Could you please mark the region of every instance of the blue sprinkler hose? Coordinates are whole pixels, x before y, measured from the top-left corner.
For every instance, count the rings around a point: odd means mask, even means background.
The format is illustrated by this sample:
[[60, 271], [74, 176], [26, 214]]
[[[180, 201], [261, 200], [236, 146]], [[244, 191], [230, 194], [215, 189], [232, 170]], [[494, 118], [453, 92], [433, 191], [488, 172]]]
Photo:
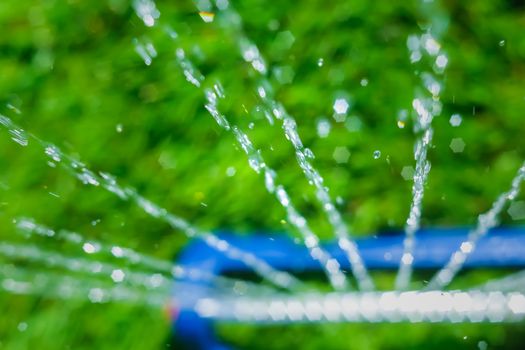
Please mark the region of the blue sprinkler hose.
[[[304, 245], [298, 244], [285, 235], [256, 234], [247, 236], [238, 236], [225, 232], [219, 234], [220, 238], [247, 252], [252, 253], [276, 269], [299, 273], [321, 272], [320, 264], [312, 258]], [[500, 267], [525, 267], [525, 227], [494, 228], [490, 233], [479, 240], [475, 249], [463, 265], [467, 268]], [[415, 269], [437, 269], [443, 267], [452, 255], [468, 237], [468, 228], [435, 228], [420, 230], [417, 234], [413, 265]], [[210, 247], [203, 241], [196, 239], [189, 244], [178, 258], [178, 263], [184, 267], [206, 271], [216, 275], [222, 275], [228, 273], [250, 273], [250, 269], [240, 261], [229, 258], [220, 252]], [[359, 239], [357, 245], [366, 266], [370, 269], [397, 269], [402, 255], [404, 234], [397, 232]], [[174, 319], [173, 326], [176, 335], [193, 349], [220, 350], [229, 349], [216, 340], [211, 321], [200, 318], [192, 309], [182, 308]], [[322, 245], [330, 254], [338, 260], [343, 269], [351, 270], [344, 253], [338, 246], [337, 241]], [[192, 287], [192, 297], [206, 297], [210, 285], [203, 281], [202, 284]]]

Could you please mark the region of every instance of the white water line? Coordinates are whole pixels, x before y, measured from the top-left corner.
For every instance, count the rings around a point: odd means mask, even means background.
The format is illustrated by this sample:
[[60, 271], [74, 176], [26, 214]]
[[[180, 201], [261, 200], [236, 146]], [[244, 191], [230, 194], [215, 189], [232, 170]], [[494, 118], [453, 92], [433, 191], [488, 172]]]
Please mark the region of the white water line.
[[202, 231], [185, 220], [169, 212], [143, 197], [134, 189], [130, 187], [122, 187], [112, 175], [102, 172], [98, 174], [90, 170], [86, 165], [63, 152], [55, 145], [44, 141], [22, 129], [6, 116], [0, 115], [0, 125], [7, 129], [13, 140], [23, 146], [27, 146], [30, 140], [36, 141], [37, 146], [41, 147], [50, 159], [49, 161], [53, 166], [60, 165], [84, 184], [103, 188], [124, 200], [128, 200], [134, 203], [147, 214], [164, 222], [174, 229], [182, 231], [189, 238], [200, 238], [211, 247], [220, 251], [230, 258], [239, 260], [251, 268], [263, 278], [280, 287], [287, 289], [296, 289], [302, 283], [289, 273], [276, 270], [264, 261], [258, 258], [253, 254], [242, 250], [234, 246], [210, 232]]
[[435, 274], [425, 289], [429, 290], [442, 289], [447, 286], [461, 269], [469, 255], [476, 249], [476, 244], [479, 239], [487, 234], [489, 230], [495, 227], [498, 223], [498, 218], [508, 201], [514, 200], [519, 193], [522, 181], [525, 179], [525, 161], [519, 169], [512, 181], [511, 187], [508, 191], [501, 194], [492, 205], [491, 209], [485, 213], [478, 216], [478, 221], [476, 227], [470, 231], [466, 240], [462, 242], [458, 248], [451, 256], [446, 265]]

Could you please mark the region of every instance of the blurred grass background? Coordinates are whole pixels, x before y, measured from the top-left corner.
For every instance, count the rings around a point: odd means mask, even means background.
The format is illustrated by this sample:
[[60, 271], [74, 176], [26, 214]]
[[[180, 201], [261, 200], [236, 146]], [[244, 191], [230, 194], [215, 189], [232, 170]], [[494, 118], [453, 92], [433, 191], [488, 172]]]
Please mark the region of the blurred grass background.
[[[126, 0], [86, 1], [75, 0], [7, 1], [0, 2], [0, 113], [10, 116], [27, 130], [81, 158], [91, 169], [110, 172], [154, 202], [206, 229], [229, 229], [244, 235], [257, 229], [280, 234], [289, 231], [283, 210], [266, 191], [260, 178], [251, 170], [233, 138], [219, 128], [204, 109], [202, 94], [187, 83], [174, 61], [174, 42], [147, 30]], [[409, 110], [419, 81], [406, 48], [407, 35], [421, 33], [418, 25], [426, 22], [417, 2], [317, 0], [272, 2], [261, 0], [233, 1], [243, 20], [246, 32], [267, 59], [276, 96], [297, 119], [302, 140], [316, 154], [315, 162], [356, 237], [401, 229], [409, 210], [411, 182], [400, 176], [404, 167], [413, 165], [413, 136], [410, 123], [402, 129], [396, 125], [400, 110]], [[432, 13], [450, 26], [441, 42], [450, 62], [444, 79], [443, 114], [434, 120], [435, 136], [429, 155], [432, 165], [424, 201], [423, 226], [471, 225], [508, 184], [524, 158], [525, 62], [525, 5], [520, 1], [476, 0], [467, 2], [441, 1], [443, 12]], [[51, 227], [75, 230], [88, 237], [132, 248], [170, 261], [188, 241], [184, 236], [103, 190], [84, 186], [64, 171], [49, 167], [40, 149], [30, 146], [22, 148], [10, 140], [5, 130], [0, 130], [0, 239], [16, 242], [12, 219], [26, 215]], [[55, 301], [38, 297], [16, 296], [0, 293], [0, 349], [150, 349], [171, 347], [169, 323], [162, 311], [139, 306]], [[256, 109], [255, 76], [237, 53], [234, 39], [214, 23], [204, 23], [190, 0], [158, 2], [162, 20], [174, 25], [187, 52], [208, 77], [221, 80], [231, 101], [225, 108], [229, 117], [248, 131], [315, 230], [323, 238], [331, 238], [331, 232], [280, 128], [270, 126]], [[241, 348], [380, 349], [482, 348], [485, 341], [490, 348], [521, 348], [525, 335], [523, 325], [332, 325], [277, 327], [220, 325], [221, 337]], [[133, 38], [154, 43], [159, 55], [148, 68], [134, 50]], [[332, 119], [334, 98], [345, 95], [353, 102], [345, 123]], [[331, 125], [329, 136], [319, 137], [316, 124], [325, 118]], [[350, 154], [347, 162], [337, 163], [332, 155], [343, 146]], [[449, 145], [457, 137], [467, 145], [462, 153], [453, 153]], [[454, 112], [462, 115], [462, 125], [453, 128], [448, 121]], [[504, 213], [502, 220], [506, 225], [525, 224]], [[56, 243], [38, 242], [79, 256]], [[372, 157], [375, 150], [382, 151], [379, 160]], [[460, 283], [469, 284], [467, 275]]]

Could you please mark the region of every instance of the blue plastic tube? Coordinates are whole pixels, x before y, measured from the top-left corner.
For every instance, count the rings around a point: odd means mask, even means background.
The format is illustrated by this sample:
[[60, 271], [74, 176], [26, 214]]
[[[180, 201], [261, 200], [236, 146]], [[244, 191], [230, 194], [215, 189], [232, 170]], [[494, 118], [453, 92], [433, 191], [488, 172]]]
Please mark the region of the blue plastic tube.
[[[225, 232], [218, 235], [240, 249], [252, 253], [275, 268], [297, 273], [321, 271], [319, 263], [312, 259], [304, 245], [296, 243], [285, 235], [259, 233], [247, 236], [238, 236]], [[489, 234], [481, 238], [465, 263], [464, 268], [525, 267], [525, 227], [507, 227], [492, 229]], [[469, 228], [435, 228], [421, 230], [417, 233], [413, 265], [415, 269], [437, 269], [445, 265], [451, 256], [467, 238]], [[402, 255], [404, 235], [399, 231], [356, 240], [365, 265], [370, 269], [397, 269]], [[183, 266], [207, 271], [217, 275], [234, 272], [250, 272], [249, 268], [240, 261], [231, 259], [198, 239], [190, 243], [178, 258], [178, 263]], [[181, 309], [174, 321], [174, 331], [190, 348], [201, 349], [227, 349], [215, 339], [212, 324], [207, 320], [201, 319], [192, 309]], [[344, 269], [351, 270], [342, 250], [338, 246], [336, 241], [323, 245], [328, 252], [338, 260]], [[193, 284], [191, 294], [201, 297], [206, 295], [209, 286], [204, 281], [201, 286]]]

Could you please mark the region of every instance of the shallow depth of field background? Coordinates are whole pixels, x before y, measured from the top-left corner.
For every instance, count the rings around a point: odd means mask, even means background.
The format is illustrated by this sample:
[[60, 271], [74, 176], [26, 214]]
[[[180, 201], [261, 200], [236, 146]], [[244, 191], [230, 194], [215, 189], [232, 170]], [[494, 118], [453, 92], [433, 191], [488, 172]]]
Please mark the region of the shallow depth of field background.
[[[284, 220], [284, 211], [265, 190], [262, 179], [252, 171], [231, 135], [221, 130], [205, 110], [202, 93], [186, 82], [174, 59], [174, 43], [161, 35], [151, 35], [125, 0], [82, 1], [78, 0], [16, 1], [0, 1], [0, 113], [9, 116], [27, 130], [84, 160], [91, 169], [115, 174], [123, 184], [135, 186], [141, 194], [204, 229], [230, 229], [242, 235], [257, 231], [294, 235]], [[414, 165], [412, 123], [398, 128], [398, 112], [409, 108], [420, 83], [406, 48], [407, 35], [421, 33], [418, 24], [426, 20], [416, 1], [316, 0], [300, 1], [232, 0], [244, 22], [246, 34], [257, 44], [268, 63], [276, 96], [297, 120], [301, 137], [316, 155], [315, 162], [355, 237], [402, 229], [409, 209], [411, 183], [401, 176], [403, 168]], [[443, 114], [434, 120], [435, 136], [429, 155], [432, 166], [424, 201], [423, 226], [464, 226], [474, 224], [478, 214], [487, 210], [499, 193], [507, 189], [514, 174], [525, 157], [525, 34], [525, 6], [519, 1], [479, 0], [465, 2], [441, 1], [443, 12], [431, 13], [450, 25], [441, 43], [449, 59], [442, 96]], [[14, 231], [12, 219], [24, 215], [51, 227], [74, 230], [88, 237], [116, 244], [170, 260], [189, 242], [186, 237], [101, 189], [83, 185], [65, 171], [49, 167], [40, 149], [31, 145], [24, 148], [11, 141], [5, 130], [0, 128], [0, 240], [23, 241]], [[172, 346], [169, 321], [163, 311], [134, 305], [57, 301], [39, 297], [15, 296], [0, 291], [0, 349], [160, 349]], [[249, 132], [317, 233], [326, 240], [333, 236], [279, 126], [270, 127], [257, 109], [253, 72], [238, 54], [233, 40], [215, 23], [204, 23], [190, 0], [157, 2], [163, 20], [173, 23], [187, 52], [206, 75], [222, 81], [230, 102], [222, 107], [226, 115]], [[246, 325], [220, 325], [219, 331], [224, 341], [245, 349], [425, 349], [461, 348], [518, 349], [525, 340], [525, 325], [387, 325], [329, 325], [258, 327]], [[159, 54], [148, 68], [134, 50], [133, 38], [152, 41]], [[514, 217], [505, 212], [501, 219], [504, 225], [525, 225], [525, 196], [518, 197]], [[335, 97], [344, 96], [352, 102], [346, 121], [338, 122], [332, 117]], [[454, 286], [473, 285], [494, 275], [493, 270], [462, 274]], [[33, 240], [43, 247], [82, 257], [82, 253], [46, 240]], [[378, 286], [391, 288], [392, 272], [376, 272]], [[320, 137], [316, 127], [324, 117], [332, 125], [328, 137]], [[450, 147], [451, 140], [460, 138], [466, 143], [463, 151], [455, 154]], [[454, 112], [463, 116], [460, 127], [452, 127], [448, 120]], [[333, 158], [336, 150], [349, 152], [347, 161], [339, 163]], [[421, 288], [428, 271], [415, 276], [414, 288]], [[382, 155], [376, 160], [373, 155], [377, 149]], [[22, 111], [18, 115], [8, 104]]]

